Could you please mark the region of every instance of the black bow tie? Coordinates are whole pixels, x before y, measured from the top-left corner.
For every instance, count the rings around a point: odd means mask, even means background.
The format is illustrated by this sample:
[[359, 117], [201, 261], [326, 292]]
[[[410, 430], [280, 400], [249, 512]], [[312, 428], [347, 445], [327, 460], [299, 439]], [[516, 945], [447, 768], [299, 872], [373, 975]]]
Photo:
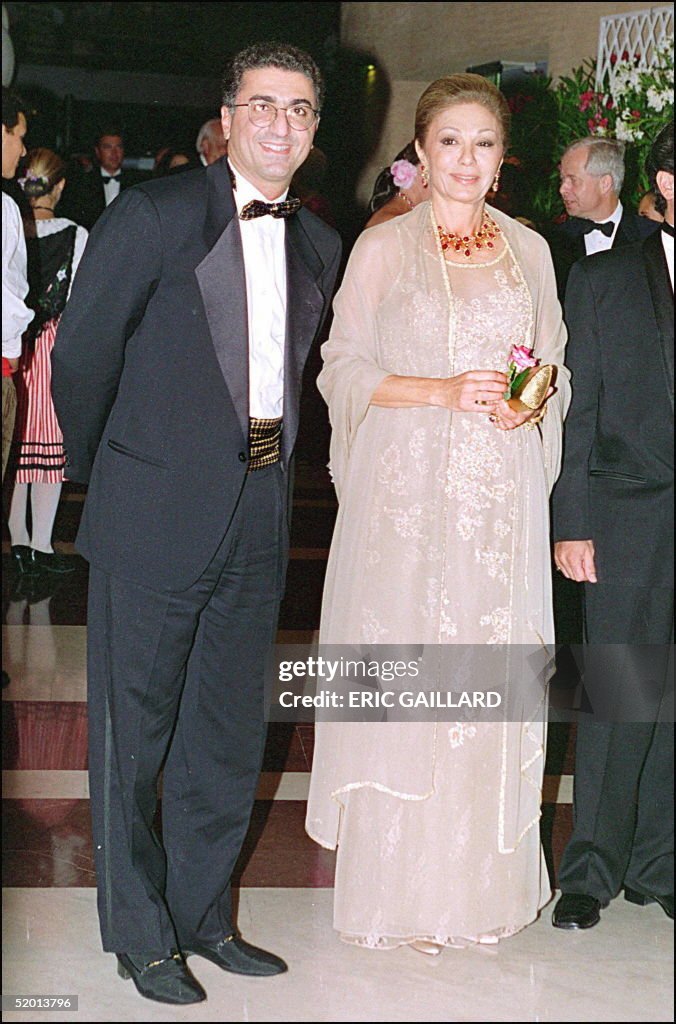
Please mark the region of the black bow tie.
[[240, 219], [245, 220], [251, 220], [262, 216], [269, 215], [275, 218], [284, 218], [289, 217], [296, 213], [301, 205], [301, 201], [296, 198], [289, 198], [283, 201], [275, 203], [269, 203], [255, 199], [247, 203], [242, 209], [239, 215]]
[[121, 182], [121, 174], [118, 173], [117, 175], [109, 176], [105, 175], [101, 175], [101, 178], [104, 185], [112, 181]]
[[664, 233], [674, 237], [674, 226], [669, 224], [664, 220], [661, 225], [661, 229]]
[[605, 237], [611, 237], [615, 229], [615, 223], [612, 221], [607, 221], [602, 223], [598, 223], [588, 219], [580, 218], [575, 218], [575, 225], [579, 234], [583, 236], [595, 231], [600, 231]]

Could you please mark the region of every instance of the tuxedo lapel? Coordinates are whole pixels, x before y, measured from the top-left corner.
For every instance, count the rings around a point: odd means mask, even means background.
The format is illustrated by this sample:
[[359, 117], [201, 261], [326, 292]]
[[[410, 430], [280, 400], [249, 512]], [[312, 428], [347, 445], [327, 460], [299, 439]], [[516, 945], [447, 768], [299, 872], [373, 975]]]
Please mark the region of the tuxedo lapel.
[[673, 294], [661, 238], [661, 232], [657, 231], [646, 239], [642, 246], [647, 277], [659, 333], [662, 360], [672, 411], [674, 406], [674, 341]]
[[[195, 270], [216, 354], [241, 425], [244, 438], [249, 438], [249, 353], [245, 271], [240, 229], [226, 161], [222, 160], [207, 168], [208, 190], [207, 213], [204, 224], [204, 242], [209, 252]], [[324, 309], [325, 298], [316, 282], [325, 267], [303, 227], [301, 217], [296, 215], [286, 220], [285, 246], [287, 265], [287, 302], [284, 375], [284, 401], [283, 460], [288, 462], [298, 430], [300, 388], [303, 368]]]
[[323, 312], [325, 298], [317, 283], [323, 268], [323, 263], [303, 227], [300, 215], [295, 215], [286, 220], [287, 300], [284, 380], [284, 406], [283, 461], [287, 462], [294, 445], [298, 429], [300, 393], [303, 369]]
[[244, 439], [248, 441], [249, 427], [249, 378], [248, 323], [246, 300], [246, 285], [240, 229], [226, 163], [224, 159], [207, 168], [208, 196], [203, 232], [207, 254], [195, 270], [216, 355], [240, 422]]
[[612, 248], [614, 248], [640, 240], [640, 236], [636, 228], [632, 217], [629, 216], [626, 210], [624, 210], [613, 239]]

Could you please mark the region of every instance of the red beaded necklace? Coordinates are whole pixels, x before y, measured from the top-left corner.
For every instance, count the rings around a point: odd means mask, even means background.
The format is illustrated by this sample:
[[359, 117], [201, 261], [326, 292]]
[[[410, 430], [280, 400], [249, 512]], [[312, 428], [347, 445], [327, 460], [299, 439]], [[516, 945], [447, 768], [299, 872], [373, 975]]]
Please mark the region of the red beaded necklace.
[[452, 249], [456, 252], [461, 252], [466, 258], [470, 258], [473, 250], [491, 249], [495, 248], [494, 241], [501, 230], [492, 218], [485, 214], [479, 231], [474, 234], [461, 236], [453, 232], [447, 232], [438, 224], [437, 230], [442, 250]]

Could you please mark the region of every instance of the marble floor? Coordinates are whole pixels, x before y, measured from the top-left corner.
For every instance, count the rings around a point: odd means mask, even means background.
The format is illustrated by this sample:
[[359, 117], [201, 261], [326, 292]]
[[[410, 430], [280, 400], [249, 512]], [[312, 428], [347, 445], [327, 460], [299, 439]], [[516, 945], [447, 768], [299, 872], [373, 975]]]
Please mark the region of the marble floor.
[[[224, 974], [204, 959], [191, 960], [192, 969], [208, 990], [209, 1001], [194, 1008], [175, 1009], [141, 1000], [131, 983], [118, 979], [112, 956], [101, 953], [95, 903], [95, 882], [89, 825], [85, 675], [87, 566], [72, 547], [84, 499], [82, 487], [65, 486], [55, 528], [56, 546], [72, 563], [74, 572], [62, 578], [18, 579], [11, 570], [6, 533], [3, 543], [3, 664], [9, 677], [2, 700], [4, 995], [79, 995], [78, 1011], [4, 1010], [4, 1020], [151, 1021], [658, 1021], [673, 1019], [671, 979], [673, 926], [657, 906], [638, 908], [618, 899], [604, 913], [601, 925], [588, 933], [568, 934], [551, 928], [551, 903], [534, 925], [496, 947], [449, 949], [435, 959], [405, 948], [388, 952], [357, 949], [341, 944], [331, 928], [334, 855], [310, 842], [302, 827], [314, 744], [312, 725], [271, 725], [251, 827], [235, 873], [239, 925], [246, 938], [279, 953], [289, 962], [289, 974], [271, 979], [249, 979]], [[299, 466], [294, 501], [291, 562], [278, 639], [289, 644], [307, 642], [317, 628], [325, 564], [336, 507], [327, 473], [312, 462]], [[571, 828], [574, 730], [558, 725], [550, 729], [541, 832], [553, 886], [560, 857]]]

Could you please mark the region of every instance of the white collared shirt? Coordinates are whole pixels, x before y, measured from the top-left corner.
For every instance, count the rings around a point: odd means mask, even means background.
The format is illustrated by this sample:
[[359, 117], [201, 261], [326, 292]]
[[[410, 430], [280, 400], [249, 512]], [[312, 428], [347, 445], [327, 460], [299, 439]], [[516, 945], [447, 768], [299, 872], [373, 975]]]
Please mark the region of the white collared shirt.
[[[285, 221], [267, 215], [247, 221], [240, 220], [245, 269], [249, 340], [249, 415], [258, 418], [277, 418], [283, 415], [283, 395], [286, 322], [286, 280]], [[236, 183], [234, 195], [238, 213], [252, 199], [270, 202], [232, 167]], [[282, 201], [286, 196], [286, 191], [273, 201]]]
[[666, 259], [671, 283], [672, 291], [674, 290], [674, 237], [661, 229], [661, 237]]
[[22, 335], [28, 325], [34, 319], [34, 312], [23, 302], [29, 290], [27, 278], [27, 257], [24, 233], [18, 206], [10, 196], [3, 192], [2, 197], [2, 356], [9, 359], [20, 357], [22, 347]]
[[[111, 180], [111, 181], [103, 183], [104, 194], [106, 206], [108, 206], [120, 193], [120, 181]], [[101, 175], [110, 177], [110, 174], [101, 167], [100, 170]], [[121, 173], [121, 169], [115, 173], [117, 174]]]
[[619, 223], [622, 217], [623, 209], [622, 205], [619, 201], [616, 208], [610, 217], [603, 221], [596, 223], [604, 223], [611, 222], [615, 225], [612, 236], [605, 236], [601, 231], [593, 230], [584, 236], [586, 254], [591, 255], [599, 252], [608, 250], [612, 247]]

